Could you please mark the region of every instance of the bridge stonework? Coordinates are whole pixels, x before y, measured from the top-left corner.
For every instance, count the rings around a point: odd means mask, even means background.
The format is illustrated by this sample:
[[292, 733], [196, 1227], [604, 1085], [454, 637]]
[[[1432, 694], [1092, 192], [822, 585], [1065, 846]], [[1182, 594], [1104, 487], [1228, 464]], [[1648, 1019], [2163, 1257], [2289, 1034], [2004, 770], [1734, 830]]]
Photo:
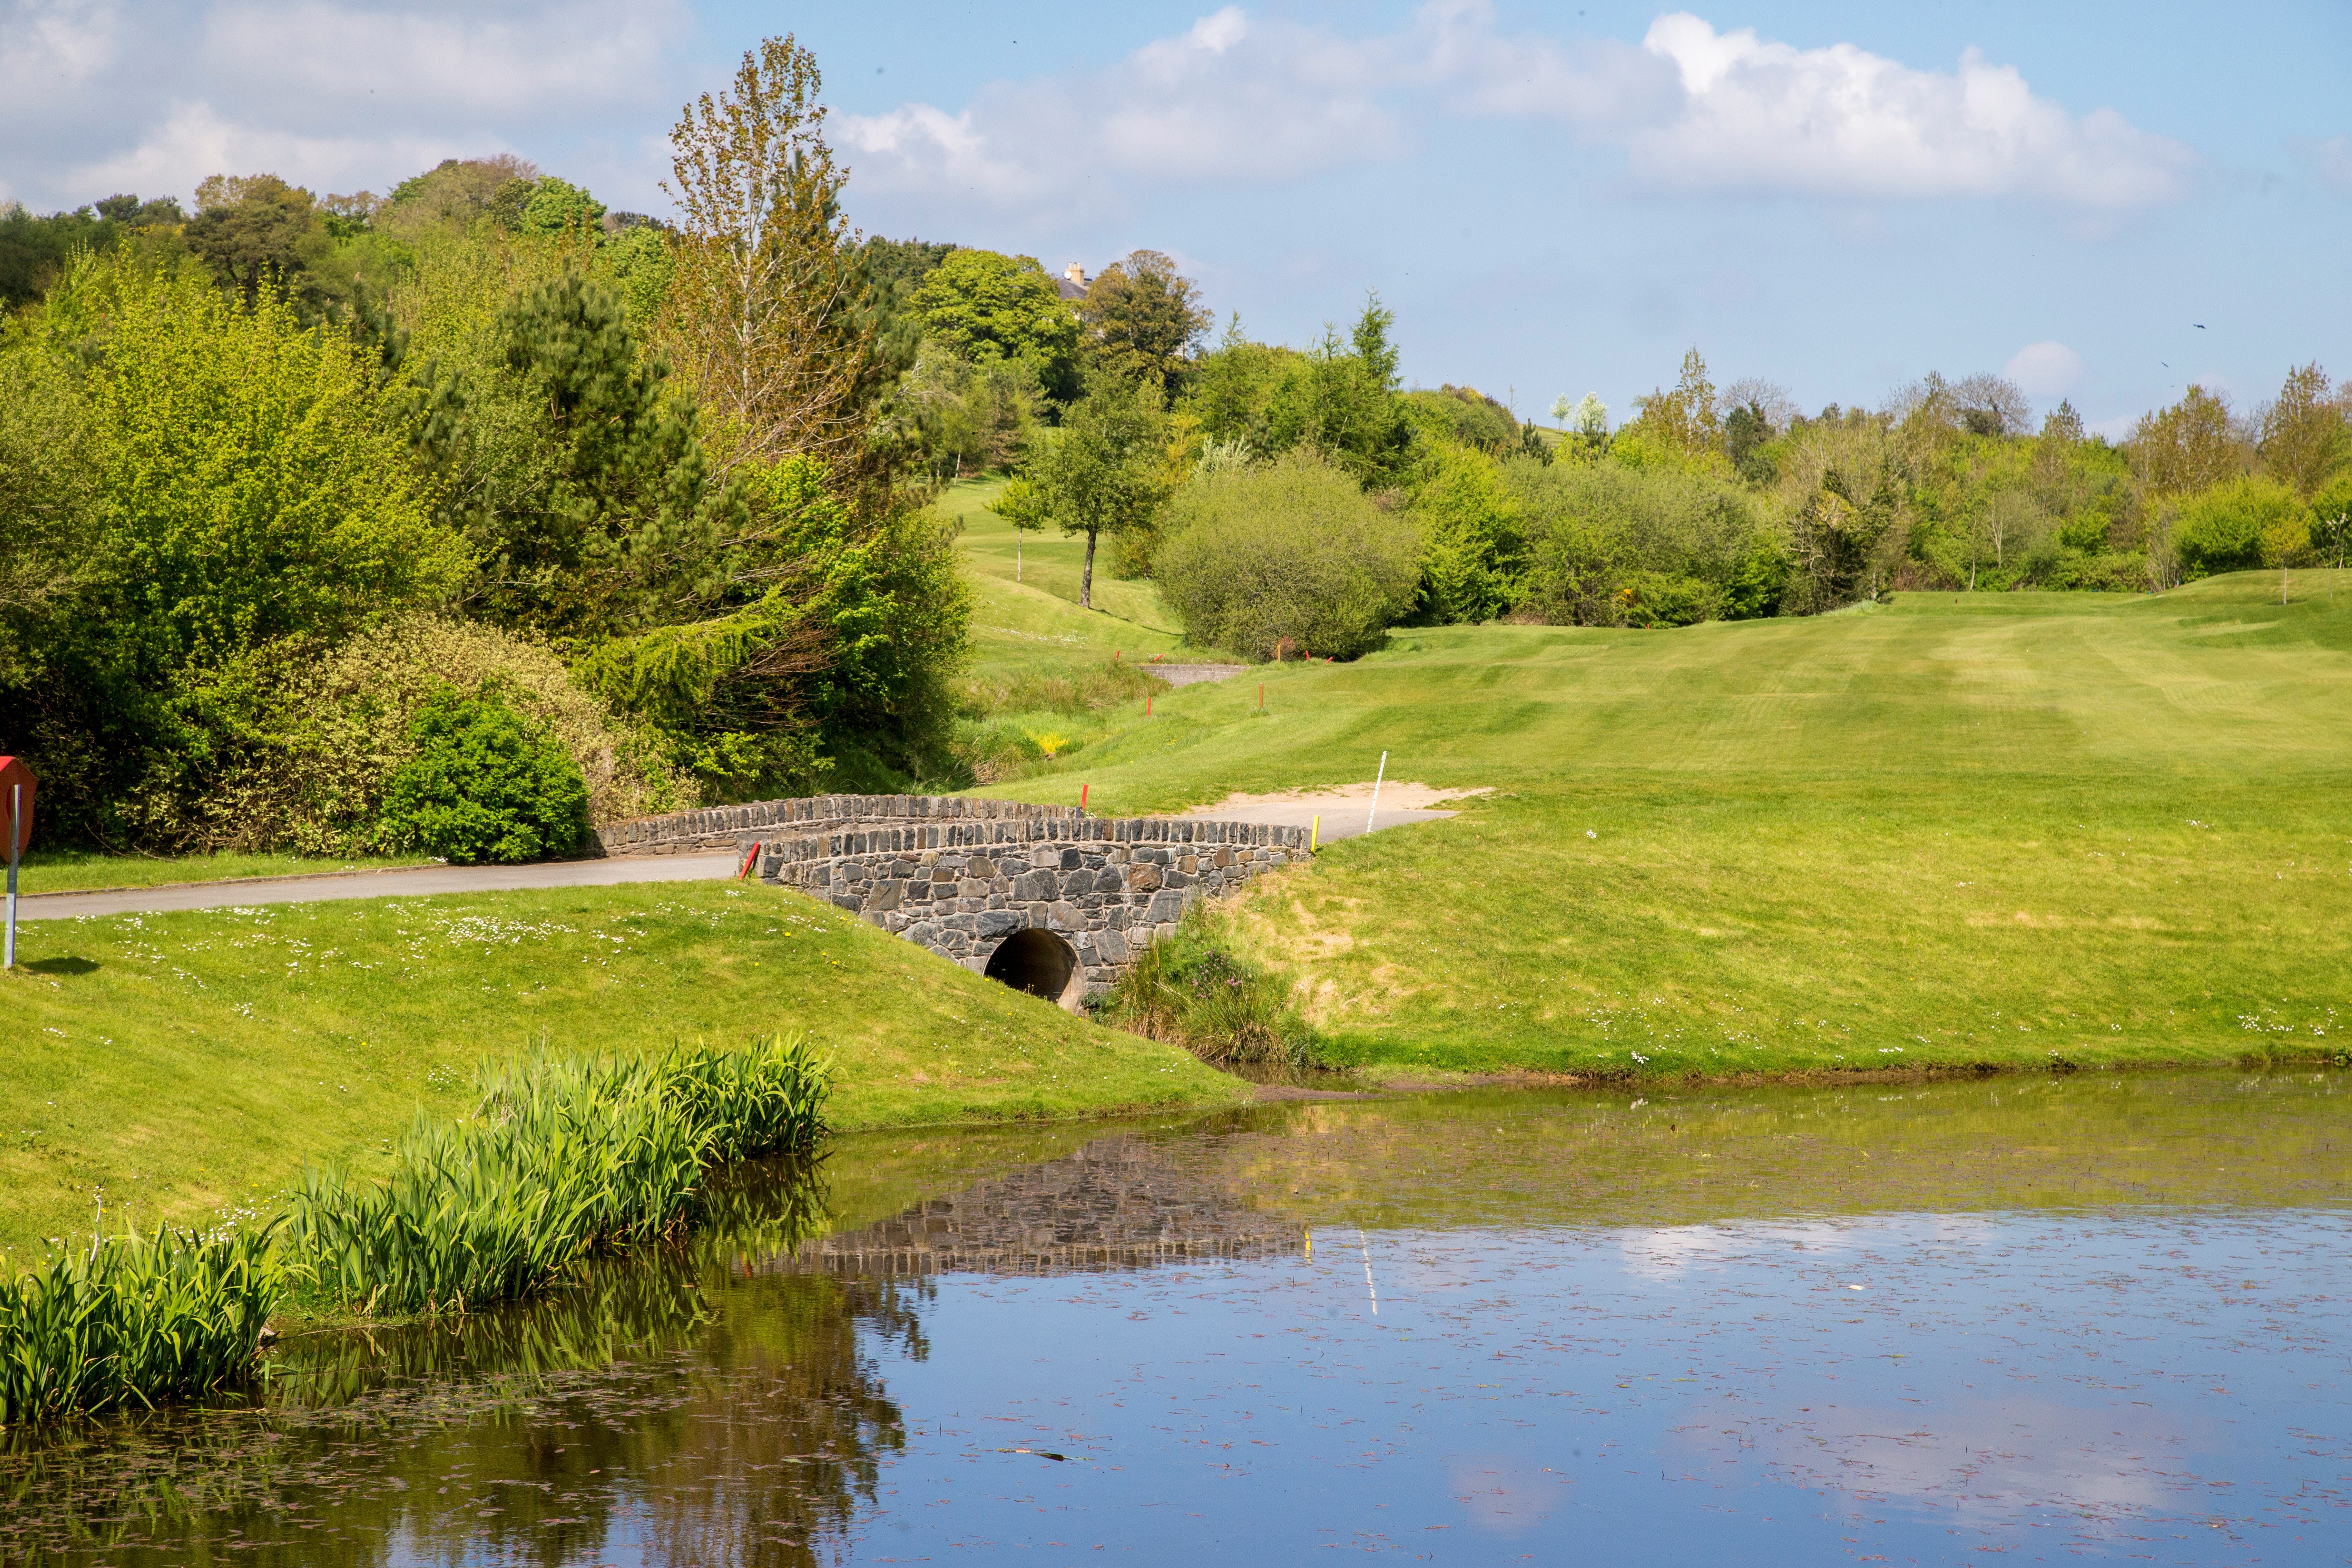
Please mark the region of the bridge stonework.
[[[740, 851], [761, 846], [757, 872], [765, 881], [804, 890], [980, 973], [991, 973], [1073, 1008], [1110, 985], [1150, 942], [1171, 933], [1186, 908], [1265, 872], [1308, 858], [1307, 831], [1269, 825], [1175, 818], [1096, 819], [1066, 808], [927, 797], [857, 797], [854, 825], [824, 832], [742, 833]], [[1050, 987], [1016, 977], [1005, 960], [1033, 948], [1064, 956]], [[1059, 946], [1020, 936], [1028, 931], [1050, 933]]]

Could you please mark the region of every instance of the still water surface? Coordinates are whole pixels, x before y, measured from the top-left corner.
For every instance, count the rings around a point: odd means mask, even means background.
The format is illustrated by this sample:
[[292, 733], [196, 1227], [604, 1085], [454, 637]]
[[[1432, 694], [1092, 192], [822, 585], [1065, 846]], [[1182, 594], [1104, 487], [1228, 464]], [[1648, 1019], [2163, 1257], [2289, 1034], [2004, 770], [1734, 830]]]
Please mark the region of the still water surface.
[[402, 1564], [1317, 1562], [1329, 1550], [1442, 1563], [1977, 1563], [1988, 1556], [2200, 1563], [2352, 1563], [2352, 1080], [2306, 1073], [1622, 1094], [1484, 1093], [1278, 1105], [1206, 1121], [845, 1140], [812, 1175], [767, 1171], [729, 1195], [718, 1228], [687, 1249], [621, 1264], [534, 1310], [399, 1334], [315, 1336], [281, 1346], [261, 1405], [94, 1425], [0, 1452], [0, 1561]]

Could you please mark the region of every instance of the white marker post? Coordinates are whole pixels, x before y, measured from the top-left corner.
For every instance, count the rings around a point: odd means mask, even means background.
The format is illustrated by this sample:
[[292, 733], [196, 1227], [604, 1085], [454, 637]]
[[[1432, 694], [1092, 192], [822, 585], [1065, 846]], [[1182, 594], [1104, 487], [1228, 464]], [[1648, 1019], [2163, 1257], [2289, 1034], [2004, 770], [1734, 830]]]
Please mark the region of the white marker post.
[[1385, 763], [1387, 753], [1384, 750], [1381, 754], [1371, 803], [1371, 809], [1368, 816], [1366, 833], [1373, 831], [1380, 789], [1384, 779]]

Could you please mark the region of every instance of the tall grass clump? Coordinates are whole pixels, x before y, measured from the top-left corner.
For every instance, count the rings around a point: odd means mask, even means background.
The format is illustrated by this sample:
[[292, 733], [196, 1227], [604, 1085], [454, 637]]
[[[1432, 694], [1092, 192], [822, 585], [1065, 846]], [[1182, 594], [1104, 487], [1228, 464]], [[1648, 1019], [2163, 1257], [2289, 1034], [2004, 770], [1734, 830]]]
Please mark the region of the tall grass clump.
[[1223, 930], [1212, 915], [1190, 911], [1171, 937], [1152, 943], [1136, 959], [1096, 1009], [1102, 1022], [1147, 1037], [1179, 1044], [1209, 1063], [1302, 1067], [1313, 1064], [1316, 1054], [1315, 1034], [1291, 1005], [1282, 981], [1234, 955], [1226, 947]]
[[486, 1069], [478, 1115], [454, 1124], [420, 1121], [396, 1151], [392, 1173], [381, 1183], [355, 1182], [341, 1171], [309, 1171], [292, 1213], [295, 1256], [335, 1302], [369, 1312], [436, 1313], [526, 1296], [563, 1276], [585, 1258], [680, 1227], [693, 1219], [708, 1168], [768, 1153], [808, 1149], [821, 1136], [830, 1067], [803, 1036], [759, 1038], [738, 1049], [681, 1045], [657, 1054], [560, 1058], [540, 1049], [512, 1066]]
[[278, 1299], [281, 1275], [271, 1247], [275, 1224], [262, 1229], [206, 1238], [161, 1224], [152, 1237], [131, 1231], [98, 1241], [89, 1252], [55, 1253], [40, 1266], [0, 1285], [0, 1422], [11, 1424], [205, 1394], [237, 1380], [253, 1363], [265, 1325]]

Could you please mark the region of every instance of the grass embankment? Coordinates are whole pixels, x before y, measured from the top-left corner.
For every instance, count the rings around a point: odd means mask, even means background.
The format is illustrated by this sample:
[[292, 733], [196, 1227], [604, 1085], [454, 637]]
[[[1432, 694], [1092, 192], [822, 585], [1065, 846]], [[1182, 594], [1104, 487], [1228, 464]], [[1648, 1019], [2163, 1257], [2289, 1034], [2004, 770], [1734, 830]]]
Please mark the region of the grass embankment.
[[1256, 714], [1257, 679], [1185, 689], [1071, 761], [991, 794], [1070, 802], [1087, 782], [1097, 811], [1176, 808], [1246, 792], [1368, 782], [1386, 749], [1389, 778], [1496, 790], [1453, 821], [1330, 845], [1312, 868], [1260, 882], [1237, 901], [1242, 952], [1291, 979], [1334, 1059], [1392, 1078], [1504, 1071], [1725, 1074], [2333, 1058], [2352, 1013], [2352, 575], [2304, 572], [2284, 607], [2274, 573], [2211, 580], [2163, 596], [1920, 595], [1832, 616], [1643, 632], [1501, 626], [1399, 631], [1388, 650], [1351, 665], [1265, 668], [1268, 712]]
[[662, 884], [298, 905], [32, 922], [20, 929], [21, 969], [0, 983], [0, 1248], [20, 1268], [47, 1237], [88, 1237], [102, 1197], [111, 1230], [127, 1212], [143, 1225], [273, 1212], [307, 1164], [350, 1161], [361, 1175], [376, 1171], [420, 1108], [445, 1119], [472, 1110], [474, 1073], [485, 1056], [520, 1051], [542, 1040], [562, 1054], [633, 1051], [688, 1039], [735, 1045], [752, 1035], [804, 1030], [835, 1056], [838, 1079], [827, 1119], [841, 1129], [1108, 1112], [1116, 1109], [1232, 1102], [1240, 1088], [1178, 1049], [1108, 1031], [951, 965], [802, 895], [755, 885]]

